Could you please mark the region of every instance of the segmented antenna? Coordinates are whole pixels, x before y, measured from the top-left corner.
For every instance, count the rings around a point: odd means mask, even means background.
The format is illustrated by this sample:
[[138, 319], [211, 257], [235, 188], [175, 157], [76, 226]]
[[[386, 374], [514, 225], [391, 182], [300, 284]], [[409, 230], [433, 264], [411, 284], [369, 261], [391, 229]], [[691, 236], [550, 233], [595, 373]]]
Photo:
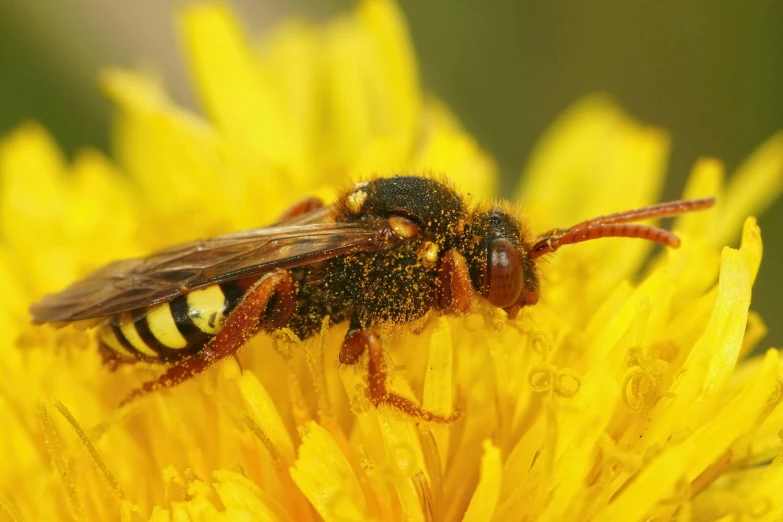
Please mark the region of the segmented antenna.
[[632, 224], [627, 224], [644, 220], [669, 217], [710, 208], [715, 204], [715, 197], [674, 201], [597, 217], [592, 219], [581, 222], [567, 229], [553, 229], [541, 235], [530, 250], [530, 256], [534, 259], [555, 251], [565, 245], [578, 243], [606, 237], [616, 237], [637, 238], [652, 241], [668, 247], [677, 248], [680, 243], [679, 238], [671, 232], [657, 227]]

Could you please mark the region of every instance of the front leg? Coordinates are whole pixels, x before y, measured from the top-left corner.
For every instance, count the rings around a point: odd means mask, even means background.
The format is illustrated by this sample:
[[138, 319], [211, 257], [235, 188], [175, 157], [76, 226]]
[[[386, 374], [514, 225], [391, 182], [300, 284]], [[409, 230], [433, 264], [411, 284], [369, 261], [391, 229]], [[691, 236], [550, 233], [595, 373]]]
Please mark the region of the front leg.
[[205, 345], [203, 349], [193, 356], [177, 362], [156, 379], [145, 383], [134, 391], [125, 399], [124, 404], [150, 392], [175, 386], [202, 372], [218, 360], [232, 355], [261, 329], [272, 330], [286, 325], [295, 311], [296, 301], [296, 286], [290, 273], [286, 271], [277, 271], [265, 275], [249, 289], [244, 298], [228, 317], [222, 330]]
[[352, 365], [358, 363], [363, 353], [368, 352], [368, 386], [367, 395], [372, 405], [376, 407], [386, 404], [395, 408], [410, 416], [419, 418], [425, 421], [444, 423], [454, 422], [461, 414], [457, 411], [448, 416], [439, 415], [425, 409], [411, 400], [389, 391], [387, 387], [388, 374], [382, 351], [380, 340], [376, 332], [371, 328], [355, 328], [351, 327], [346, 335], [341, 348], [339, 359], [342, 364]]
[[444, 255], [439, 265], [436, 295], [438, 308], [446, 315], [465, 315], [470, 313], [471, 309], [472, 287], [466, 260], [462, 254], [455, 249], [450, 249]]

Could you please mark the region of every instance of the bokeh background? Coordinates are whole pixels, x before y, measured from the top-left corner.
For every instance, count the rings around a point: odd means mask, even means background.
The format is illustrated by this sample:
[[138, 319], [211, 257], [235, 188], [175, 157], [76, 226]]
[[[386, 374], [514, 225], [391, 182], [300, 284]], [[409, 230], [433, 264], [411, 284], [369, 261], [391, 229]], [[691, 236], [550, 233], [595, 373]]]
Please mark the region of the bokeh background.
[[[417, 50], [425, 89], [445, 99], [480, 143], [498, 160], [503, 176], [503, 192], [508, 195], [536, 140], [563, 109], [583, 95], [600, 90], [611, 95], [639, 120], [668, 129], [674, 139], [666, 198], [678, 197], [693, 161], [704, 154], [721, 158], [730, 172], [759, 144], [783, 126], [783, 2], [776, 0], [593, 0], [589, 2], [517, 0], [401, 0]], [[182, 0], [51, 0], [0, 0], [0, 135], [26, 120], [38, 120], [50, 129], [67, 153], [88, 145], [107, 150], [111, 108], [98, 92], [95, 80], [98, 71], [107, 64], [150, 68], [161, 73], [175, 101], [195, 109], [195, 102], [180, 58], [171, 13]], [[762, 313], [771, 331], [764, 345], [783, 346], [783, 200], [760, 218], [766, 251], [752, 306]], [[316, 21], [345, 10], [352, 4], [346, 0], [233, 0], [249, 31], [259, 35], [286, 16], [302, 16]]]

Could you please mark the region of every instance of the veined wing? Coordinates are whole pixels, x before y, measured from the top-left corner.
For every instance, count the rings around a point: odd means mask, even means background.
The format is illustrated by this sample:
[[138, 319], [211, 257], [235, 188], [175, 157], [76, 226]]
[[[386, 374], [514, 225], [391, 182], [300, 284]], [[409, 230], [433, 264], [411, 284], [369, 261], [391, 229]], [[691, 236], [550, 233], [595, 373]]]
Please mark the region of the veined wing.
[[62, 291], [45, 297], [29, 308], [34, 320], [41, 322], [69, 322], [106, 316], [167, 301], [193, 290], [210, 285], [264, 273], [276, 269], [286, 269], [323, 261], [337, 256], [360, 252], [375, 252], [389, 246], [391, 241], [385, 219], [371, 222], [353, 223], [336, 223], [332, 222], [274, 226], [237, 233], [175, 246], [147, 257], [116, 261], [96, 271]]

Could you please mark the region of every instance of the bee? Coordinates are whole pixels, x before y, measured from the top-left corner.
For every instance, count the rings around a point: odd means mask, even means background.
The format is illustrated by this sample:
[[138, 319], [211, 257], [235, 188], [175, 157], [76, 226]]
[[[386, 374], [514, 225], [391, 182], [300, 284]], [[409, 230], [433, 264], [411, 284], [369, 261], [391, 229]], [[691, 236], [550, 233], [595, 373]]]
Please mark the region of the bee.
[[671, 247], [679, 246], [679, 239], [669, 231], [635, 222], [705, 209], [713, 205], [714, 198], [670, 202], [594, 218], [565, 229], [549, 230], [536, 238], [505, 204], [470, 206], [449, 184], [428, 177], [399, 176], [358, 183], [345, 190], [334, 204], [326, 206], [318, 199], [308, 199], [292, 208], [274, 225], [185, 244], [144, 257], [113, 262], [60, 292], [47, 296], [29, 308], [36, 322], [71, 322], [100, 319], [97, 336], [104, 358], [113, 364], [141, 361], [169, 364], [161, 376], [132, 391], [129, 400], [157, 389], [174, 386], [209, 368], [217, 360], [232, 356], [256, 333], [287, 327], [303, 340], [317, 334], [326, 315], [334, 323], [347, 321], [349, 326], [339, 353], [339, 364], [350, 366], [367, 359], [368, 382], [367, 395], [373, 406], [385, 404], [426, 421], [448, 422], [456, 418], [427, 411], [413, 401], [389, 391], [379, 332], [384, 326], [409, 324], [422, 318], [431, 310], [450, 315], [469, 314], [475, 296], [515, 317], [521, 308], [536, 304], [540, 296], [537, 261], [563, 246], [606, 237], [640, 238]]

